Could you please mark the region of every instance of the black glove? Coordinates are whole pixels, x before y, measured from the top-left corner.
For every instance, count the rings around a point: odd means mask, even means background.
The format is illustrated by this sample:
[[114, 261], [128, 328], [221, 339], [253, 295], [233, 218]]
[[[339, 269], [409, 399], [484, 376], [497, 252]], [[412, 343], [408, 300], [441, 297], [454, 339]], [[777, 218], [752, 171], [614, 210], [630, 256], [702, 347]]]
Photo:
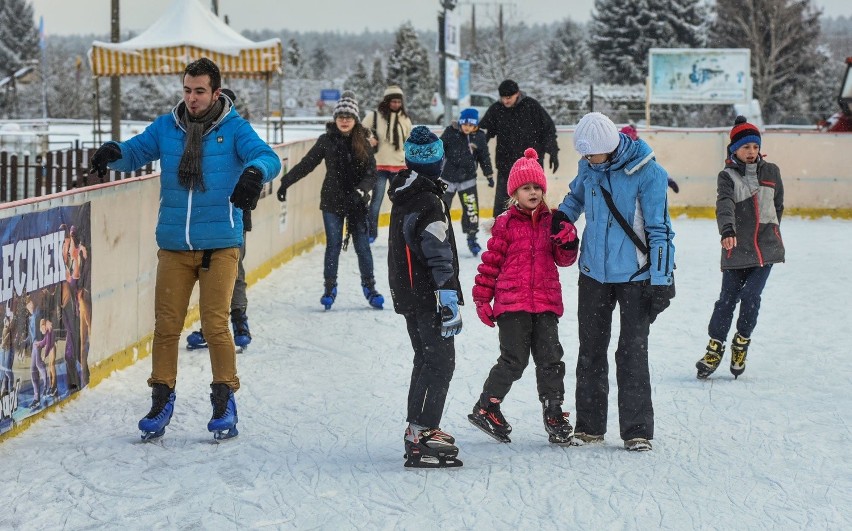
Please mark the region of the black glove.
[[369, 204], [371, 195], [370, 191], [365, 190], [360, 187], [356, 187], [355, 190], [358, 195], [361, 202], [365, 205]]
[[487, 179], [488, 187], [494, 188], [495, 184], [495, 182], [493, 176], [494, 175], [486, 175], [485, 178]]
[[277, 191], [277, 197], [280, 202], [285, 202], [286, 200], [287, 187], [286, 187], [282, 178], [281, 184], [280, 185]]
[[562, 224], [566, 222], [570, 224], [571, 222], [567, 215], [563, 212], [557, 209], [553, 214], [551, 224], [551, 235], [554, 236], [559, 235], [563, 229]]
[[260, 171], [253, 167], [249, 167], [244, 170], [239, 179], [230, 198], [231, 203], [242, 210], [255, 210], [263, 186], [262, 181], [263, 177]]
[[679, 187], [677, 183], [672, 178], [668, 178], [668, 185], [675, 193], [679, 193]]
[[650, 322], [653, 323], [658, 315], [668, 308], [672, 299], [675, 295], [675, 289], [673, 284], [671, 285], [649, 285], [650, 309], [649, 313], [650, 317]]
[[100, 178], [106, 175], [108, 171], [108, 164], [122, 158], [121, 150], [119, 146], [113, 142], [107, 142], [100, 147], [91, 158], [90, 167], [90, 173], [97, 173]]
[[551, 170], [555, 174], [559, 166], [558, 158], [556, 152], [554, 152], [550, 154], [550, 158], [549, 162]]

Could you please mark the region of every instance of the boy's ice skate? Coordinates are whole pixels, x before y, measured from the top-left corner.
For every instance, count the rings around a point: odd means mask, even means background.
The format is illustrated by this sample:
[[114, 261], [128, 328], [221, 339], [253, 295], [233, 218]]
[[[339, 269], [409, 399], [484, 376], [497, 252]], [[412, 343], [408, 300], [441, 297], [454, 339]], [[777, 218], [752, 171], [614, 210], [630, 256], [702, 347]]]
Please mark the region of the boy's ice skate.
[[[717, 369], [724, 355], [725, 345], [719, 341], [711, 338], [708, 343], [706, 352], [703, 358], [696, 363], [697, 375], [697, 379], [705, 379]], [[733, 371], [733, 360], [732, 362], [732, 373]]]
[[731, 349], [731, 353], [730, 372], [734, 375], [735, 379], [744, 372], [747, 354], [751, 339], [744, 337], [738, 333], [736, 333], [732, 342]]
[[652, 445], [650, 440], [643, 438], [634, 438], [625, 441], [624, 444], [625, 449], [629, 451], [648, 451], [652, 450]]
[[566, 412], [562, 412], [561, 405], [562, 401], [546, 399], [543, 403], [543, 419], [545, 428], [549, 436], [549, 442], [554, 444], [565, 445], [570, 445], [573, 432], [573, 428], [568, 419], [570, 413]]
[[370, 306], [376, 309], [383, 309], [384, 298], [375, 288], [375, 281], [373, 278], [370, 278], [362, 280], [362, 288], [364, 295]]
[[501, 400], [495, 397], [490, 397], [482, 395], [473, 408], [473, 412], [468, 415], [469, 422], [496, 440], [503, 443], [507, 443], [511, 442], [509, 435], [513, 429], [502, 414], [500, 408]]
[[187, 350], [205, 349], [209, 347], [203, 334], [203, 330], [199, 329], [198, 331], [193, 331], [187, 338]]
[[248, 322], [248, 318], [244, 309], [235, 308], [231, 310], [231, 321], [233, 330], [233, 334], [235, 346], [238, 353], [243, 352], [251, 342], [252, 339]]
[[459, 467], [464, 464], [457, 458], [459, 449], [455, 444], [455, 438], [437, 428], [418, 429], [410, 425], [406, 430], [404, 441], [406, 452], [404, 456], [406, 460], [404, 466], [410, 468], [446, 468]]
[[236, 425], [238, 421], [237, 409], [233, 392], [228, 385], [221, 383], [215, 383], [210, 385], [212, 390], [210, 397], [213, 408], [213, 414], [211, 419], [208, 423], [208, 431], [213, 432], [215, 441], [226, 440], [235, 437], [239, 434]]
[[154, 383], [152, 386], [152, 407], [148, 414], [139, 421], [138, 428], [142, 431], [141, 440], [148, 441], [158, 439], [164, 435], [166, 426], [170, 423], [174, 410], [175, 394], [167, 385], [160, 383]]
[[482, 249], [476, 238], [476, 234], [469, 234], [467, 241], [469, 249], [474, 257], [478, 256]]
[[320, 303], [324, 306], [325, 310], [330, 310], [336, 298], [337, 292], [337, 284], [335, 280], [326, 280], [324, 286], [324, 292], [321, 298]]

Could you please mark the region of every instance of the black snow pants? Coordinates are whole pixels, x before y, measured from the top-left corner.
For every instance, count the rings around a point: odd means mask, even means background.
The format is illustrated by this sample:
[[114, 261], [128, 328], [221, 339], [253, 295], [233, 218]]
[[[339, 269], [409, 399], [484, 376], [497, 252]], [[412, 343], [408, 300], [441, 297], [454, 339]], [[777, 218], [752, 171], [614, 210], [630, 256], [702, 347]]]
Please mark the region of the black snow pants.
[[440, 332], [441, 323], [439, 314], [435, 310], [405, 314], [408, 333], [414, 350], [413, 367], [408, 398], [407, 421], [421, 426], [433, 428], [439, 427], [449, 387], [455, 368], [455, 358], [454, 337], [444, 338]]
[[562, 361], [563, 349], [558, 338], [558, 317], [552, 312], [534, 314], [526, 312], [508, 312], [499, 316], [497, 323], [499, 330], [500, 356], [491, 371], [483, 387], [483, 393], [488, 396], [503, 399], [509, 391], [513, 383], [519, 379], [527, 366], [531, 353], [536, 367], [536, 377], [539, 399], [563, 400], [564, 388], [565, 365]]
[[615, 355], [620, 435], [623, 440], [640, 437], [650, 439], [654, 437], [654, 421], [648, 361], [648, 347], [650, 299], [644, 294], [647, 281], [637, 282], [602, 284], [584, 274], [580, 274], [578, 284], [578, 305], [579, 351], [576, 373], [576, 431], [594, 435], [606, 434], [609, 384], [607, 351], [611, 335], [612, 313], [618, 302], [620, 318], [620, 334]]
[[477, 234], [479, 226], [479, 215], [478, 194], [475, 179], [472, 186], [457, 190], [449, 188], [441, 198], [450, 210], [453, 198], [457, 193], [460, 201], [462, 213], [461, 220], [462, 229], [465, 234], [469, 236]]

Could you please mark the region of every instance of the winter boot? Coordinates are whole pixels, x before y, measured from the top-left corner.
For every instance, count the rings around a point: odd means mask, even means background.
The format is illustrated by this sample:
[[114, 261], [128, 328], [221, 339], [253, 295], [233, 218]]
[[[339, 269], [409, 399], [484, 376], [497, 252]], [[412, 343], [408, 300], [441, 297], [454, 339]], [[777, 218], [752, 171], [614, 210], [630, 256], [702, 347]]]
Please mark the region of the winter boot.
[[249, 345], [252, 339], [250, 332], [247, 315], [245, 309], [240, 309], [236, 308], [231, 310], [230, 316], [232, 325], [235, 345], [240, 349], [243, 349]]
[[405, 467], [414, 468], [441, 468], [460, 467], [463, 463], [457, 457], [459, 449], [455, 444], [455, 438], [438, 428], [425, 428], [410, 423], [406, 430], [404, 439], [405, 447]]
[[634, 438], [625, 441], [624, 444], [625, 449], [629, 451], [648, 451], [652, 450], [652, 445], [650, 440], [643, 438]]
[[190, 350], [200, 349], [204, 349], [208, 348], [207, 342], [203, 335], [203, 331], [204, 330], [200, 329], [191, 333], [187, 338], [187, 349]]
[[337, 292], [337, 285], [336, 278], [326, 278], [324, 284], [324, 292], [320, 302], [325, 308], [325, 310], [330, 310], [336, 298]]
[[208, 430], [214, 434], [214, 439], [218, 441], [232, 438], [238, 435], [238, 431], [236, 425], [238, 421], [237, 409], [233, 392], [227, 384], [219, 383], [215, 383], [210, 385], [212, 391], [210, 396], [213, 409], [212, 417], [207, 426]]
[[500, 404], [503, 400], [483, 394], [474, 406], [472, 413], [468, 415], [469, 422], [495, 439], [500, 442], [507, 443], [511, 442], [509, 435], [512, 431], [512, 427], [501, 413]]
[[476, 233], [472, 233], [468, 235], [467, 243], [470, 250], [474, 257], [478, 256], [482, 249], [476, 238]]
[[158, 383], [152, 384], [152, 405], [151, 409], [147, 415], [139, 421], [138, 427], [142, 432], [141, 438], [145, 441], [157, 439], [163, 436], [165, 432], [165, 428], [170, 422], [174, 410], [175, 394], [174, 390], [169, 388], [166, 384]]
[[570, 413], [561, 411], [562, 399], [545, 399], [543, 402], [543, 419], [545, 428], [549, 436], [549, 442], [556, 444], [569, 444], [573, 433], [573, 428], [568, 419]]
[[375, 290], [375, 279], [371, 277], [362, 279], [362, 287], [365, 298], [368, 300], [370, 306], [376, 309], [383, 309], [384, 297]]
[[[721, 342], [711, 338], [708, 343], [706, 352], [703, 358], [696, 363], [697, 373], [697, 378], [704, 379], [713, 373], [718, 367], [724, 355], [725, 345]], [[733, 363], [732, 370], [733, 372]]]
[[731, 349], [731, 354], [730, 371], [735, 377], [735, 379], [744, 372], [747, 353], [751, 340], [752, 339], [744, 337], [738, 333], [736, 333], [732, 342]]
[[595, 435], [582, 432], [575, 432], [571, 438], [569, 444], [571, 446], [583, 446], [589, 444], [596, 444], [604, 442], [604, 435]]

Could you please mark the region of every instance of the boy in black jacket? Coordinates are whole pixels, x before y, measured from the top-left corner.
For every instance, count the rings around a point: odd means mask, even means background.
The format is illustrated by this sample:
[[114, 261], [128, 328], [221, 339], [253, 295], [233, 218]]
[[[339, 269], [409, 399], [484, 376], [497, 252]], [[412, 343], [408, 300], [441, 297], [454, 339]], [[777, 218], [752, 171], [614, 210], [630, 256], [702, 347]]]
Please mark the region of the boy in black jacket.
[[454, 237], [447, 207], [442, 200], [443, 186], [438, 180], [444, 163], [443, 142], [423, 126], [415, 127], [404, 145], [407, 168], [392, 178], [388, 193], [391, 203], [388, 261], [389, 280], [395, 311], [405, 317], [415, 356], [408, 399], [407, 416], [408, 426], [405, 433], [406, 467], [421, 467], [436, 468], [461, 466], [454, 438], [439, 428], [450, 381], [455, 367], [454, 336], [463, 328], [458, 306], [463, 303], [458, 277], [459, 269]]

